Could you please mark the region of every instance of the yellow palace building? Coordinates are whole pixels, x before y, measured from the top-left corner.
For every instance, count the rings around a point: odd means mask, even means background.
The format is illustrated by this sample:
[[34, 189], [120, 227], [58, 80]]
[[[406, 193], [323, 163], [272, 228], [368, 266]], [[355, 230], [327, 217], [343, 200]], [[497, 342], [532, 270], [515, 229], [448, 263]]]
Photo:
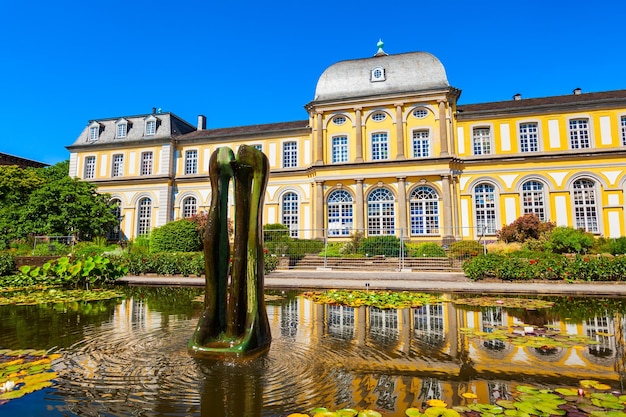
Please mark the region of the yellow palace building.
[[118, 204], [121, 231], [128, 240], [170, 221], [189, 216], [209, 208], [211, 194], [208, 168], [210, 154], [222, 145], [235, 149], [242, 144], [256, 146], [266, 154], [272, 167], [264, 204], [264, 222], [289, 225], [292, 237], [343, 239], [360, 230], [367, 236], [392, 234], [407, 240], [445, 243], [460, 239], [495, 238], [496, 231], [525, 213], [537, 213], [543, 220], [586, 230], [598, 236], [617, 237], [625, 235], [626, 90], [586, 93], [577, 88], [569, 95], [526, 99], [517, 94], [509, 101], [456, 105], [462, 91], [449, 85], [443, 65], [433, 54], [418, 52], [387, 55], [380, 42], [378, 51], [373, 57], [338, 62], [328, 67], [319, 78], [313, 100], [305, 105], [307, 120], [207, 130], [204, 115], [194, 125], [169, 112], [153, 111], [149, 114], [92, 120], [70, 147], [70, 175], [95, 183], [101, 193], [109, 193]]

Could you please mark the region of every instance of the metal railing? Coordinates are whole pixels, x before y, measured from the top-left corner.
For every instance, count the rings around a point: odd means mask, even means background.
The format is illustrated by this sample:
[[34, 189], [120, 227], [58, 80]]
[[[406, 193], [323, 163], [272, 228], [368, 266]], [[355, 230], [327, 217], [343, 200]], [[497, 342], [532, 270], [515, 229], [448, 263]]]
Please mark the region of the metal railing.
[[427, 271], [460, 271], [465, 260], [482, 253], [486, 253], [486, 244], [496, 237], [490, 238], [477, 228], [467, 229], [457, 228], [456, 233], [433, 235], [409, 236], [406, 230], [395, 229], [379, 230], [297, 229], [264, 230], [264, 245], [268, 256], [278, 257], [278, 269], [300, 268], [305, 269], [353, 269], [391, 271], [418, 270]]

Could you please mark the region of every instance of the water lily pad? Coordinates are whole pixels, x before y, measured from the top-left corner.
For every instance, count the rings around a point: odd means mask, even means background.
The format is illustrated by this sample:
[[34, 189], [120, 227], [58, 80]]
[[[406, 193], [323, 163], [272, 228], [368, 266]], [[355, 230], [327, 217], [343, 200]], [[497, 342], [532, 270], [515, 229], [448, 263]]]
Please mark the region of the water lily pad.
[[322, 411], [314, 414], [313, 417], [339, 417], [338, 413], [337, 412], [329, 411]]
[[429, 417], [460, 417], [460, 414], [456, 411], [455, 410], [442, 407], [430, 407], [425, 410], [424, 414]]
[[530, 414], [527, 413], [520, 410], [515, 409], [515, 410], [508, 409], [504, 411], [504, 415], [512, 417], [530, 417]]
[[625, 409], [623, 404], [616, 401], [614, 401], [608, 400], [610, 401], [602, 400], [597, 398], [593, 398], [592, 400], [592, 404], [598, 407], [606, 408], [616, 410], [621, 410]]
[[514, 403], [514, 401], [510, 400], [500, 399], [496, 401], [496, 403], [497, 405], [505, 409], [513, 409], [515, 408]]
[[593, 387], [594, 385], [599, 384], [599, 381], [593, 380], [582, 380], [579, 382], [582, 388], [584, 388], [588, 389]]
[[626, 417], [626, 413], [619, 411], [596, 411], [589, 414], [593, 417]]
[[382, 414], [374, 410], [364, 410], [359, 412], [358, 417], [382, 417]]
[[562, 388], [556, 388], [555, 391], [556, 392], [562, 395], [567, 397], [570, 396], [576, 396], [578, 395], [578, 391], [576, 389]]

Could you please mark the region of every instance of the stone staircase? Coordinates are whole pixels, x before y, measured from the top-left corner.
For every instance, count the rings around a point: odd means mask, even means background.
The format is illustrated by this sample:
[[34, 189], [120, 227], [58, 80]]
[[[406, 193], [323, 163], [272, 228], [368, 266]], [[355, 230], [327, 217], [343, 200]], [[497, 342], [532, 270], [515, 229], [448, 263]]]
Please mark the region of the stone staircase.
[[[388, 270], [397, 270], [401, 267], [399, 258], [379, 256], [356, 258], [327, 258], [325, 265], [323, 257], [309, 254], [297, 261], [290, 261], [289, 268], [304, 269], [314, 269], [326, 267], [333, 269]], [[403, 269], [409, 269], [417, 271], [460, 271], [462, 262], [445, 257], [435, 257], [413, 258], [404, 258]], [[283, 268], [287, 265], [283, 264]]]

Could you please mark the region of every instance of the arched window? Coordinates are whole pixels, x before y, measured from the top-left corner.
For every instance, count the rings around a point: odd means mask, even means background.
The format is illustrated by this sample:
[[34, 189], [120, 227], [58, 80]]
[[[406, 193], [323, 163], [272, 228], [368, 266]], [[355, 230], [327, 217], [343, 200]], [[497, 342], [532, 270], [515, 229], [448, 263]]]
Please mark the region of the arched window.
[[387, 189], [383, 188], [379, 188], [368, 195], [368, 234], [370, 235], [393, 234], [395, 230], [395, 221], [394, 198], [393, 194]]
[[432, 188], [428, 186], [418, 186], [412, 192], [410, 196], [410, 219], [411, 235], [436, 235], [440, 233], [439, 228], [439, 197], [436, 191]]
[[541, 221], [546, 221], [545, 210], [545, 203], [544, 186], [540, 181], [526, 181], [522, 186], [522, 210], [523, 214], [535, 214], [539, 217]]
[[193, 216], [197, 214], [197, 200], [194, 196], [189, 196], [184, 199], [182, 203], [182, 214], [183, 218], [188, 218]]
[[575, 228], [584, 230], [588, 232], [595, 233], [599, 232], [597, 209], [597, 201], [594, 181], [587, 179], [581, 179], [573, 182], [573, 200], [574, 206]]
[[145, 197], [140, 200], [138, 204], [138, 211], [137, 218], [138, 222], [137, 233], [138, 236], [145, 235], [149, 233], [151, 229], [151, 223], [152, 207], [150, 198]]
[[487, 234], [495, 234], [496, 230], [495, 188], [491, 184], [481, 183], [476, 186], [474, 190], [474, 207], [476, 219], [477, 234], [480, 235], [484, 233]]
[[111, 199], [112, 212], [118, 222], [108, 231], [107, 235], [107, 239], [111, 241], [121, 241], [121, 222], [122, 218], [121, 213], [121, 200], [117, 199]]
[[282, 200], [282, 224], [289, 226], [290, 232], [290, 237], [298, 237], [298, 228], [299, 208], [298, 195], [292, 192], [288, 192], [283, 195]]
[[348, 236], [352, 230], [353, 224], [353, 198], [346, 190], [336, 190], [330, 194], [327, 201], [328, 219], [328, 236]]

